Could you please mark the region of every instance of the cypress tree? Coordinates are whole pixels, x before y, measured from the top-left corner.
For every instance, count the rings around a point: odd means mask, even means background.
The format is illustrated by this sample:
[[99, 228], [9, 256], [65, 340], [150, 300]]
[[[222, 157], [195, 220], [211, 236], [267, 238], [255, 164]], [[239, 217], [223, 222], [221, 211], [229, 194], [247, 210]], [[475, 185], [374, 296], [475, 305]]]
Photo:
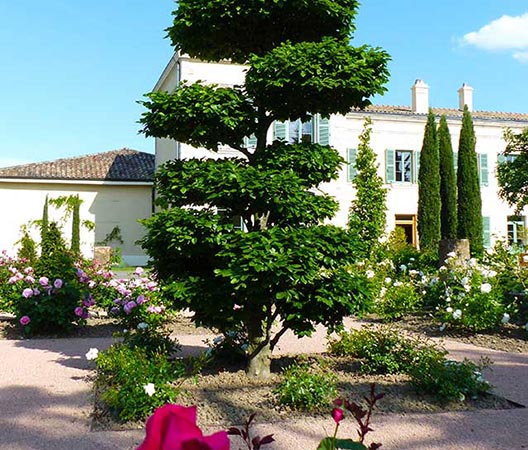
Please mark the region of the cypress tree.
[[72, 226], [71, 247], [72, 253], [77, 256], [80, 254], [80, 206], [81, 202], [79, 198], [79, 195], [75, 195], [72, 199]]
[[383, 186], [383, 179], [378, 175], [377, 170], [376, 154], [370, 146], [370, 137], [372, 130], [371, 126], [372, 120], [366, 117], [363, 130], [359, 138], [360, 142], [358, 149], [355, 165], [357, 173], [354, 179], [354, 185], [356, 189], [356, 197], [351, 206], [349, 214], [349, 229], [358, 235], [360, 241], [364, 246], [365, 256], [371, 256], [384, 232], [386, 224], [386, 190]]
[[46, 195], [44, 204], [43, 209], [43, 213], [41, 223], [41, 255], [44, 251], [44, 247], [43, 244], [46, 240], [46, 236], [48, 229], [49, 224], [48, 209], [48, 195]]
[[446, 117], [444, 114], [440, 120], [438, 131], [439, 154], [440, 160], [440, 186], [441, 208], [441, 239], [456, 239], [457, 235], [457, 181], [454, 166], [454, 160], [450, 134]]
[[482, 205], [478, 170], [477, 155], [475, 150], [476, 140], [471, 115], [466, 105], [463, 112], [462, 125], [459, 142], [458, 161], [457, 184], [458, 195], [457, 206], [457, 214], [458, 218], [457, 235], [459, 239], [470, 239], [470, 250], [472, 255], [477, 256], [482, 255], [483, 249]]
[[425, 251], [437, 250], [440, 237], [440, 212], [441, 208], [440, 191], [440, 175], [439, 150], [436, 129], [435, 116], [431, 110], [429, 110], [420, 157], [420, 167], [418, 179], [418, 229], [420, 248]]

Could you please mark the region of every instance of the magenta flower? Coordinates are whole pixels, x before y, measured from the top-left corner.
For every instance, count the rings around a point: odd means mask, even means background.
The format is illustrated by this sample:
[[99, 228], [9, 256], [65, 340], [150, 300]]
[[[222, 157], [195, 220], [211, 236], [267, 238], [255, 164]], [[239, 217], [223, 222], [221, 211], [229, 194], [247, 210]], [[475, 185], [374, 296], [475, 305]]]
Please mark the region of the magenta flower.
[[27, 299], [33, 296], [33, 289], [29, 288], [23, 289], [22, 296]]
[[123, 308], [126, 314], [130, 314], [131, 311], [137, 306], [136, 302], [132, 301], [129, 301], [131, 302], [126, 303]]
[[21, 325], [25, 326], [29, 324], [31, 321], [31, 319], [26, 315], [25, 315], [21, 317], [19, 321]]
[[37, 288], [33, 288], [33, 295], [36, 296], [40, 295], [40, 290]]
[[144, 269], [141, 267], [136, 267], [135, 271], [134, 273], [139, 276], [143, 274], [144, 273]]
[[139, 295], [136, 300], [137, 305], [142, 305], [146, 300], [144, 295]]
[[34, 283], [35, 279], [31, 275], [27, 275], [25, 278], [25, 280], [26, 282], [31, 284]]
[[63, 285], [63, 281], [60, 279], [56, 279], [54, 282], [54, 286], [56, 289], [60, 289]]
[[49, 279], [46, 277], [42, 277], [39, 279], [39, 283], [43, 286], [45, 286], [49, 285]]
[[336, 423], [337, 424], [339, 424], [343, 418], [344, 416], [344, 411], [340, 408], [336, 408], [333, 408], [331, 413], [332, 417]]
[[82, 317], [84, 313], [84, 311], [82, 307], [79, 306], [74, 309], [74, 314], [79, 317]]
[[144, 450], [229, 450], [230, 444], [226, 431], [220, 431], [208, 436], [204, 436], [202, 431], [196, 424], [196, 406], [187, 407], [171, 404], [167, 404], [155, 410], [154, 414], [148, 419], [146, 426], [146, 436], [144, 441], [136, 450]]

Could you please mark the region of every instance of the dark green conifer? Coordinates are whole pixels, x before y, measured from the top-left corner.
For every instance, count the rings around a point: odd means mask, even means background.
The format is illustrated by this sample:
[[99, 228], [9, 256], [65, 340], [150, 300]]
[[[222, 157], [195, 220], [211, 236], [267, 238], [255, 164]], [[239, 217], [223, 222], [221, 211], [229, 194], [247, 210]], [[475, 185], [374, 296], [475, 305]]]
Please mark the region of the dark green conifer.
[[456, 239], [457, 235], [457, 181], [454, 166], [454, 157], [452, 148], [451, 139], [446, 117], [444, 114], [440, 120], [438, 131], [438, 136], [440, 163], [440, 186], [441, 208], [441, 239]]
[[426, 251], [436, 251], [440, 238], [440, 212], [441, 208], [440, 191], [440, 175], [439, 150], [436, 129], [435, 116], [430, 109], [428, 116], [424, 132], [423, 142], [420, 157], [420, 167], [418, 179], [418, 229], [420, 249]]
[[74, 195], [72, 202], [72, 226], [71, 249], [73, 254], [79, 257], [80, 253], [80, 209], [81, 201], [78, 195]]
[[48, 215], [48, 195], [46, 195], [44, 204], [43, 209], [43, 213], [41, 221], [41, 253], [42, 251], [42, 246], [45, 239], [48, 228], [48, 224], [49, 220]]
[[483, 239], [482, 206], [479, 178], [477, 155], [475, 150], [476, 140], [471, 115], [466, 105], [463, 114], [462, 125], [459, 142], [458, 160], [457, 183], [458, 198], [457, 203], [457, 215], [458, 219], [457, 236], [460, 239], [470, 239], [470, 250], [472, 255], [477, 256], [483, 254]]

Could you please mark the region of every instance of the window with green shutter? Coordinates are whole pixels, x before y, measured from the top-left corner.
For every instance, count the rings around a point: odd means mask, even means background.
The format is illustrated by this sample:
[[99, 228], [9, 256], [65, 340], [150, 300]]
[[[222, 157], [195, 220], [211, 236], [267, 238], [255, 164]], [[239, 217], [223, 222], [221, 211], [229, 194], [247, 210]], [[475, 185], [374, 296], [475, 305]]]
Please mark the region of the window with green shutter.
[[417, 151], [413, 153], [414, 166], [413, 168], [412, 179], [413, 183], [417, 183], [418, 182], [418, 178], [420, 166], [420, 151]]
[[491, 242], [490, 221], [490, 217], [486, 216], [482, 216], [483, 234], [483, 243], [485, 248], [490, 248], [491, 246]]
[[479, 153], [478, 156], [479, 176], [480, 184], [482, 185], [486, 185], [486, 187], [489, 183], [488, 160], [488, 155], [485, 153]]
[[353, 148], [348, 148], [347, 151], [347, 180], [348, 182], [352, 182], [357, 174], [357, 170], [355, 166], [356, 165], [357, 149]]
[[458, 152], [453, 152], [453, 161], [455, 174], [457, 174], [458, 168]]
[[244, 147], [248, 149], [252, 149], [256, 148], [257, 143], [257, 139], [255, 135], [253, 133], [251, 136], [247, 137], [244, 138]]

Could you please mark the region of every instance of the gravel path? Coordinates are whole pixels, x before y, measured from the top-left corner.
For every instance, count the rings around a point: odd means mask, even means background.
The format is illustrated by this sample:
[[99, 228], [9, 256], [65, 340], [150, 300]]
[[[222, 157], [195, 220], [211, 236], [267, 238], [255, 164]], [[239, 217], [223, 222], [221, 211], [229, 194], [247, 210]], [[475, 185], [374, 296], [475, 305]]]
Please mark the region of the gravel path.
[[[68, 339], [0, 340], [0, 450], [79, 450], [134, 449], [143, 437], [143, 429], [118, 432], [93, 432], [89, 430], [89, 416], [91, 409], [90, 385], [86, 381], [94, 364], [85, 360], [84, 355], [90, 347], [105, 348], [112, 340], [104, 338]], [[458, 449], [478, 450], [517, 449], [528, 448], [528, 408], [506, 410], [484, 410], [428, 414], [385, 415], [375, 417], [372, 439], [384, 443], [382, 448], [399, 450]], [[453, 357], [479, 360], [480, 356], [488, 356], [496, 362], [486, 376], [495, 387], [498, 394], [523, 405], [528, 405], [528, 353], [504, 353], [446, 340], [444, 344]], [[268, 450], [315, 450], [321, 437], [332, 432], [330, 419], [299, 421], [284, 420], [278, 424], [257, 424], [255, 431], [260, 434], [275, 433], [276, 441]], [[297, 339], [289, 333], [284, 336], [277, 351], [283, 353], [323, 351], [325, 346], [325, 331], [321, 329], [311, 338]], [[202, 335], [177, 336], [185, 352], [195, 353], [204, 347]], [[352, 425], [343, 421], [342, 435], [355, 436]], [[236, 450], [244, 448], [236, 443], [231, 449]]]

